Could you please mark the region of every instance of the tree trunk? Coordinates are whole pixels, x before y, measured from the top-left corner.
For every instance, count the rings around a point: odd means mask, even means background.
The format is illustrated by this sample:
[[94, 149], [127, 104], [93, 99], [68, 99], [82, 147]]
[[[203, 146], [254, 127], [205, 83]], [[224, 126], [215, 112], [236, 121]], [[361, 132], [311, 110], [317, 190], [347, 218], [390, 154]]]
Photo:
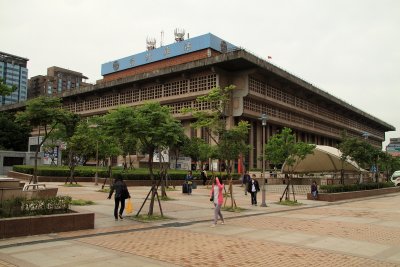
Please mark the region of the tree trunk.
[[150, 150], [148, 162], [150, 177], [152, 181], [152, 187], [151, 198], [149, 208], [148, 216], [152, 216], [153, 214], [154, 207], [154, 203], [156, 191], [156, 185], [153, 172], [153, 160], [154, 150]]

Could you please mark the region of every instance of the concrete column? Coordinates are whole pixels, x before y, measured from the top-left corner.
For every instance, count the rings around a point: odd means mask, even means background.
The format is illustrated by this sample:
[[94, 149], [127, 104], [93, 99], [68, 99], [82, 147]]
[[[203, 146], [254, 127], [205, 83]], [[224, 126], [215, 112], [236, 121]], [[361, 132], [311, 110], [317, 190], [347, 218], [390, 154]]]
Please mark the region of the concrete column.
[[4, 175], [4, 165], [3, 167], [4, 163], [4, 158], [1, 154], [0, 156], [0, 175]]
[[252, 122], [250, 126], [249, 139], [249, 143], [251, 146], [251, 148], [249, 154], [249, 158], [248, 169], [253, 168], [254, 164], [254, 149], [255, 145], [254, 134], [254, 125]]
[[[257, 160], [258, 156], [262, 155], [262, 128], [261, 123], [257, 123], [256, 126], [256, 134], [257, 138], [256, 143], [256, 158]], [[262, 168], [262, 161], [258, 160], [257, 161], [257, 168], [260, 169]]]

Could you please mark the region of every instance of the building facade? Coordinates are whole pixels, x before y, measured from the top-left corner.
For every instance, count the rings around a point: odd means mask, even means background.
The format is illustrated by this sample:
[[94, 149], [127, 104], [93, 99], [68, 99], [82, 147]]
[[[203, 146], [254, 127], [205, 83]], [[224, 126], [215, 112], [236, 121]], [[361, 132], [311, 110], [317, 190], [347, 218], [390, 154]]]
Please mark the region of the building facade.
[[[346, 131], [348, 136], [361, 138], [368, 132], [368, 142], [380, 149], [385, 138], [385, 132], [396, 130], [393, 126], [327, 93], [265, 60], [214, 35], [206, 34], [185, 40], [182, 35], [176, 37], [177, 42], [156, 48], [153, 41], [147, 45], [148, 50], [141, 53], [104, 63], [101, 68], [103, 79], [92, 85], [81, 87], [77, 90], [68, 90], [61, 93], [64, 108], [87, 117], [106, 113], [120, 106], [137, 106], [146, 101], [156, 101], [169, 106], [174, 116], [182, 121], [186, 134], [190, 137], [198, 137], [208, 141], [205, 129], [194, 129], [190, 126], [194, 119], [189, 115], [181, 112], [182, 108], [195, 107], [201, 110], [209, 110], [210, 104], [197, 102], [196, 98], [206, 94], [214, 87], [237, 86], [231, 96], [226, 117], [228, 128], [244, 119], [251, 125], [248, 138], [251, 149], [243, 161], [247, 168], [261, 168], [263, 163], [259, 160], [262, 150], [262, 144], [267, 142], [275, 134], [285, 127], [291, 128], [296, 136], [297, 140], [320, 145], [336, 146], [340, 140], [342, 131]], [[261, 114], [267, 114], [267, 125], [263, 127], [260, 118]]]
[[28, 59], [2, 52], [0, 52], [0, 76], [7, 85], [12, 86], [16, 86], [16, 90], [10, 95], [6, 96], [0, 96], [0, 106], [12, 104], [21, 102], [27, 100], [28, 80], [28, 75], [27, 62], [30, 60]]
[[197, 103], [195, 98], [208, 93], [214, 86], [224, 87], [232, 84], [236, 86], [229, 105], [230, 109], [227, 115], [228, 127], [235, 124], [240, 120], [248, 120], [251, 125], [248, 142], [252, 148], [244, 163], [250, 168], [261, 168], [261, 161], [257, 160], [262, 148], [262, 127], [260, 119], [261, 114], [267, 114], [268, 119], [266, 127], [265, 142], [284, 127], [292, 128], [298, 140], [310, 143], [333, 146], [337, 146], [342, 131], [346, 131], [350, 137], [360, 137], [367, 132], [369, 136], [367, 141], [380, 149], [385, 138], [385, 132], [395, 130], [393, 126], [382, 121], [327, 93], [266, 61], [211, 34], [208, 34], [185, 40], [181, 39], [175, 43], [146, 51], [139, 54], [108, 62], [102, 65], [102, 74], [104, 79], [93, 86], [85, 88], [78, 93], [71, 92], [63, 95], [65, 108], [85, 116], [104, 113], [121, 105], [130, 106], [140, 105], [144, 101], [157, 101], [170, 107], [174, 115], [182, 121], [187, 135], [207, 139], [204, 129], [191, 129], [192, 118], [188, 115], [180, 112], [183, 107], [196, 107], [204, 111], [209, 108], [206, 103]]
[[40, 96], [55, 96], [62, 93], [66, 91], [77, 89], [83, 86], [87, 86], [90, 85], [84, 81], [88, 78], [82, 74], [82, 73], [62, 68], [54, 66], [47, 69], [47, 75], [41, 75], [35, 76], [29, 79], [28, 99], [34, 98]]

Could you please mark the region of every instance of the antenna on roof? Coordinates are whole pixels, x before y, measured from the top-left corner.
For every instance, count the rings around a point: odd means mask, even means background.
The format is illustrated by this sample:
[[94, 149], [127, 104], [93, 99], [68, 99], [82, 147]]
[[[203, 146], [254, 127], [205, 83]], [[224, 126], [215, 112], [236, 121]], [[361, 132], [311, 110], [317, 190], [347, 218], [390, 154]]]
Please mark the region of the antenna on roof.
[[184, 40], [185, 31], [186, 30], [177, 28], [174, 30], [175, 40], [176, 42], [180, 42]]
[[164, 31], [162, 29], [161, 33], [160, 46], [161, 48], [163, 45], [164, 35]]
[[148, 37], [146, 38], [147, 50], [152, 50], [156, 48], [156, 40], [157, 39]]

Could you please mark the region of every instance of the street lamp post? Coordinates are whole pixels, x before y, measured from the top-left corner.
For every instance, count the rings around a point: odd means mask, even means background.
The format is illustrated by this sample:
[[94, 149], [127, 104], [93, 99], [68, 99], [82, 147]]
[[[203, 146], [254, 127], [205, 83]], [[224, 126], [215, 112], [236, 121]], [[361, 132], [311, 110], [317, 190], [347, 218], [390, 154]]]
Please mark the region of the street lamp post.
[[95, 179], [95, 185], [98, 185], [98, 147], [99, 143], [97, 139], [96, 144], [96, 164]]
[[268, 117], [267, 116], [264, 112], [259, 119], [261, 120], [263, 129], [262, 136], [262, 201], [261, 206], [263, 207], [267, 207], [266, 202], [266, 197], [265, 178], [265, 148], [265, 125], [266, 127]]

